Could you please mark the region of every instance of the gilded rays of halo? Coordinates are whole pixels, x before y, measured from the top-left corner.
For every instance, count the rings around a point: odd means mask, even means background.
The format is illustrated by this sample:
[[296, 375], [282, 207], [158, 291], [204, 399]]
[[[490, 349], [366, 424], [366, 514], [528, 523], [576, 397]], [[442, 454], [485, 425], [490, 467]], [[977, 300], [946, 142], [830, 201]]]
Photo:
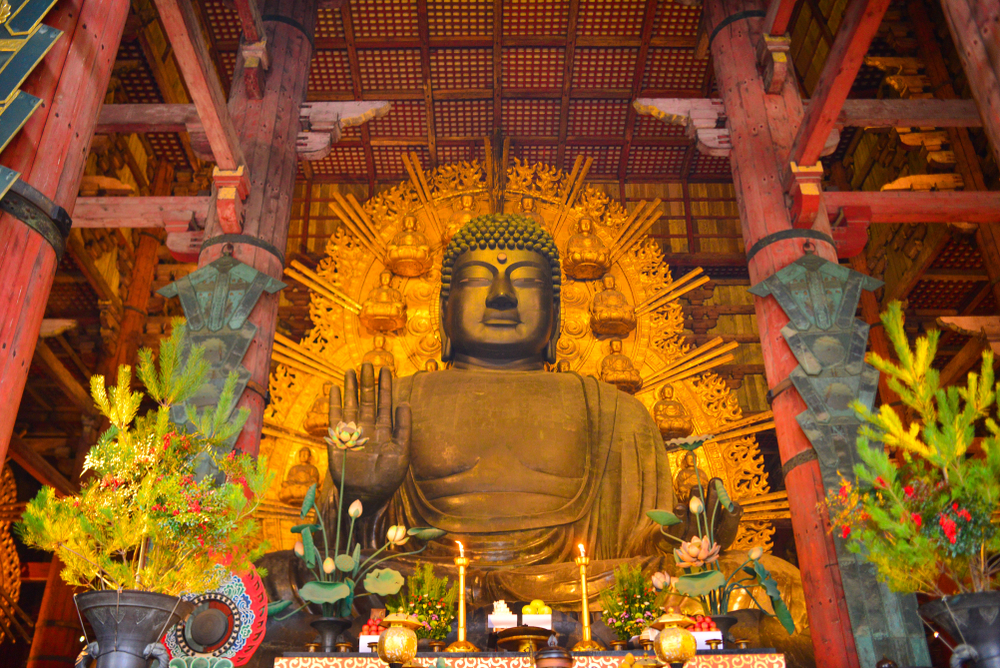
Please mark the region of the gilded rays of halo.
[[[754, 433], [773, 426], [768, 413], [743, 418], [735, 393], [711, 369], [731, 361], [734, 344], [715, 339], [696, 348], [684, 342], [680, 296], [709, 281], [699, 270], [674, 278], [649, 230], [660, 216], [661, 201], [641, 202], [629, 213], [600, 190], [585, 183], [589, 161], [578, 158], [570, 174], [547, 165], [516, 162], [507, 169], [502, 198], [504, 212], [519, 212], [533, 217], [553, 234], [563, 261], [562, 316], [557, 365], [551, 370], [595, 375], [633, 393], [647, 406], [667, 439], [700, 433], [717, 435], [700, 450], [697, 473], [688, 466], [681, 449], [668, 452], [680, 492], [700, 475], [718, 476], [747, 511], [736, 547], [770, 543], [773, 520], [788, 516], [785, 494], [769, 494]], [[335, 194], [331, 207], [342, 223], [328, 241], [325, 257], [315, 270], [295, 261], [285, 273], [310, 288], [312, 329], [301, 342], [278, 336], [274, 348], [278, 369], [272, 377], [261, 452], [269, 455], [278, 477], [264, 511], [266, 537], [275, 547], [289, 542], [288, 528], [297, 522], [297, 510], [277, 497], [294, 498], [290, 477], [306, 475], [298, 456], [303, 447], [312, 449], [315, 468], [325, 472], [326, 393], [330, 383], [341, 383], [343, 371], [369, 360], [402, 376], [438, 367], [440, 348], [437, 326], [441, 259], [447, 240], [471, 218], [497, 208], [488, 164], [452, 163], [425, 174], [415, 156], [404, 157], [409, 179], [361, 204], [353, 195]]]

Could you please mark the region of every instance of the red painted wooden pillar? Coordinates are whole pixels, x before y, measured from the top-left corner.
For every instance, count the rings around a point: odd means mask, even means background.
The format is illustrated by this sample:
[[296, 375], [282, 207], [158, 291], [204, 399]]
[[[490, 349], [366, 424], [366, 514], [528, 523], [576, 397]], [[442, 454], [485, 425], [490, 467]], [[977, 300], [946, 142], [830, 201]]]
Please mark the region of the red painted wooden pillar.
[[[64, 32], [49, 53], [28, 78], [22, 88], [44, 101], [0, 157], [1, 164], [21, 173], [21, 179], [72, 213], [96, 121], [109, 81], [129, 7], [128, 0], [61, 0], [45, 19], [45, 23]], [[5, 456], [57, 264], [54, 250], [36, 231], [9, 215], [0, 215], [0, 407], [0, 462]]]
[[[780, 176], [788, 169], [787, 153], [802, 117], [802, 103], [793, 78], [789, 77], [781, 94], [766, 95], [756, 64], [755, 41], [760, 35], [764, 7], [758, 0], [705, 0], [704, 9], [716, 77], [727, 112], [732, 141], [731, 166], [741, 220], [743, 237], [747, 250], [763, 237], [792, 228]], [[858, 659], [827, 514], [817, 509], [825, 495], [818, 461], [814, 458], [791, 469], [785, 479], [816, 661], [819, 668], [858, 668]], [[772, 296], [754, 301], [768, 383], [772, 388], [785, 379], [797, 364], [780, 331], [790, 321]], [[795, 419], [807, 407], [794, 388], [780, 393], [772, 404], [782, 464], [813, 448]], [[803, 256], [803, 239], [787, 239], [766, 246], [749, 261], [750, 282], [756, 284]], [[836, 251], [826, 242], [815, 241], [817, 254], [836, 263]], [[739, 15], [748, 11], [758, 10], [758, 16]]]
[[[20, 172], [22, 179], [72, 214], [96, 122], [108, 84], [129, 9], [128, 0], [61, 0], [44, 21], [64, 33], [22, 87], [44, 102], [0, 157], [0, 163]], [[0, 369], [0, 462], [5, 456], [56, 267], [55, 251], [33, 229], [5, 213], [0, 220]], [[54, 567], [45, 592], [28, 663], [31, 668], [61, 668], [79, 651], [79, 631], [70, 591], [58, 577], [58, 569]]]
[[[312, 54], [311, 42], [316, 22], [316, 0], [268, 0], [262, 12], [272, 62], [266, 76], [262, 99], [250, 99], [246, 90], [242, 58], [238, 58], [228, 106], [238, 133], [250, 176], [250, 190], [244, 205], [243, 235], [263, 242], [283, 255], [286, 248], [298, 159], [296, 149], [300, 108], [305, 99]], [[237, 404], [250, 409], [250, 416], [237, 442], [237, 448], [256, 455], [259, 447], [279, 296], [264, 293], [248, 319], [259, 328], [242, 363], [251, 373], [251, 382]], [[283, 277], [283, 259], [264, 247], [237, 241], [234, 245], [233, 257], [279, 280]], [[205, 246], [199, 258], [200, 267], [221, 257], [223, 244]], [[208, 239], [222, 234], [213, 205], [206, 228]]]

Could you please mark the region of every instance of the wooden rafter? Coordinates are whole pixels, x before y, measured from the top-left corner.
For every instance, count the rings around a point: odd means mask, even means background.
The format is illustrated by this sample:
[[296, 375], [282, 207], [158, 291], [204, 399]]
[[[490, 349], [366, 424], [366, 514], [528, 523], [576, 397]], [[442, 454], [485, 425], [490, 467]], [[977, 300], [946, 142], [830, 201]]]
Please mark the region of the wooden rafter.
[[568, 132], [570, 100], [570, 94], [572, 86], [573, 70], [577, 39], [576, 30], [579, 14], [580, 0], [570, 0], [568, 12], [568, 27], [564, 47], [564, 63], [562, 85], [560, 96], [559, 126], [556, 165], [559, 169], [563, 167], [565, 155], [565, 144]]
[[502, 128], [502, 54], [503, 0], [493, 0], [493, 33], [490, 45], [492, 49], [491, 55], [492, 59], [492, 80], [493, 84], [491, 93], [493, 101], [493, 128]]
[[770, 35], [780, 36], [785, 34], [788, 30], [797, 0], [770, 0], [764, 22], [763, 27], [763, 32]]
[[790, 154], [790, 161], [806, 167], [817, 163], [843, 104], [857, 75], [865, 55], [889, 4], [889, 0], [850, 0], [839, 28], [837, 37], [831, 48], [808, 108], [805, 112]]
[[34, 359], [42, 368], [57, 384], [70, 400], [75, 405], [82, 411], [89, 414], [95, 412], [94, 404], [89, 393], [50, 348], [44, 340], [40, 340], [36, 343]]
[[238, 137], [227, 107], [227, 101], [217, 74], [216, 65], [212, 60], [192, 4], [184, 0], [155, 0], [162, 21], [170, 37], [172, 47], [186, 84], [204, 127], [218, 167], [223, 170], [235, 170], [246, 163]]
[[77, 206], [74, 218], [74, 228], [164, 228], [170, 231], [187, 231], [191, 222], [203, 229], [212, 199], [208, 196], [187, 196], [181, 197], [151, 196], [149, 197], [82, 197], [77, 200]]
[[417, 22], [421, 45], [420, 49], [421, 55], [421, 72], [423, 83], [423, 97], [426, 111], [425, 115], [427, 130], [427, 144], [430, 156], [430, 167], [435, 168], [438, 163], [435, 118], [434, 97], [432, 85], [429, 40], [429, 26], [427, 8], [427, 0], [416, 0]]
[[[341, 13], [344, 30], [352, 83], [353, 99], [358, 100], [364, 99], [362, 93], [360, 66], [354, 34], [353, 21], [350, 4], [345, 2], [341, 7]], [[368, 177], [369, 196], [374, 195], [376, 178], [374, 158], [369, 127], [365, 124], [361, 126], [360, 134], [365, 157]]]
[[[656, 13], [658, 4], [657, 0], [647, 0], [645, 10], [641, 43], [637, 57], [632, 86], [632, 98], [636, 97], [641, 89]], [[631, 150], [637, 113], [633, 105], [628, 105], [627, 109], [624, 139], [624, 143], [621, 150], [617, 172], [621, 197], [624, 202], [625, 196], [625, 184], [629, 154]]]
[[868, 207], [871, 211], [873, 224], [908, 223], [946, 223], [955, 222], [978, 223], [1000, 223], [1000, 192], [939, 191], [891, 191], [877, 192], [855, 191], [839, 192], [824, 192], [824, 201], [832, 217], [840, 208], [853, 206]]
[[8, 456], [19, 465], [34, 478], [43, 484], [54, 488], [59, 496], [72, 495], [79, 492], [78, 486], [72, 483], [30, 446], [16, 435], [11, 435]]

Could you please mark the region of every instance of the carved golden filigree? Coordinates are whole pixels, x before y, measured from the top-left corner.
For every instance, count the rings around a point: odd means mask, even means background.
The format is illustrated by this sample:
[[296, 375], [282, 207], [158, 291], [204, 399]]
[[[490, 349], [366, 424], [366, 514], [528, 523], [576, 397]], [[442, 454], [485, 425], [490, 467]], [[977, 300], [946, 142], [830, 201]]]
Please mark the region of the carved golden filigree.
[[[658, 203], [642, 204], [630, 213], [602, 191], [585, 183], [587, 165], [580, 159], [570, 175], [550, 165], [530, 165], [515, 159], [507, 170], [502, 209], [520, 212], [525, 205], [553, 233], [557, 246], [564, 250], [584, 218], [590, 219], [589, 230], [615, 258], [605, 275], [636, 310], [634, 328], [622, 335], [622, 352], [645, 381], [635, 395], [652, 413], [664, 381], [673, 385], [674, 399], [686, 408], [693, 433], [722, 433], [743, 417], [735, 394], [719, 376], [706, 371], [678, 378], [672, 367], [693, 349], [683, 340], [683, 313], [677, 297], [705, 279], [673, 278], [657, 242], [646, 234], [652, 220], [658, 218]], [[437, 321], [443, 239], [472, 212], [484, 213], [490, 210], [490, 193], [485, 165], [466, 162], [446, 165], [424, 175], [415, 161], [410, 179], [360, 204], [378, 241], [387, 246], [403, 231], [402, 222], [411, 215], [429, 241], [431, 268], [419, 276], [395, 276], [392, 281], [406, 303], [405, 325], [392, 332], [375, 332], [340, 302], [313, 290], [309, 312], [314, 327], [300, 343], [301, 350], [337, 369], [356, 368], [372, 349], [375, 334], [385, 334], [384, 351], [391, 353], [397, 375], [404, 376], [423, 370], [440, 355]], [[301, 447], [311, 447], [314, 464], [323, 472], [327, 455], [318, 427], [315, 405], [329, 379], [279, 365], [270, 382], [271, 403], [267, 409], [261, 453], [268, 456], [280, 480], [297, 464]], [[591, 304], [606, 287], [601, 279], [578, 280], [564, 274], [558, 370], [599, 376], [603, 359], [611, 352], [605, 334], [600, 340], [591, 327]], [[383, 261], [344, 224], [329, 238], [325, 258], [316, 269], [318, 279], [360, 304], [382, 283]], [[769, 492], [758, 447], [752, 436], [704, 445], [697, 464], [708, 476], [721, 478], [736, 500], [757, 498]], [[279, 501], [276, 492], [266, 507], [265, 536], [273, 546], [291, 547], [294, 536], [287, 530], [299, 521], [296, 513]], [[745, 522], [736, 545], [770, 544], [771, 522]], [[674, 472], [682, 470], [681, 452], [668, 452]]]

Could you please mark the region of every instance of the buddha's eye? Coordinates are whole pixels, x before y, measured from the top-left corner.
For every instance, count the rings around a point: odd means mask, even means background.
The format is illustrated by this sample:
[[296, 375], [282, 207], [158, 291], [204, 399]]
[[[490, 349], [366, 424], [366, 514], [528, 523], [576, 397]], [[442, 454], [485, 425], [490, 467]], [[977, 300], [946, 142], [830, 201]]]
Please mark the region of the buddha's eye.
[[529, 288], [542, 286], [544, 284], [544, 280], [534, 277], [524, 277], [522, 278], [518, 278], [512, 279], [512, 284], [516, 287], [520, 287]]
[[458, 279], [458, 284], [464, 287], [488, 287], [491, 283], [491, 279], [480, 277], [463, 277]]

